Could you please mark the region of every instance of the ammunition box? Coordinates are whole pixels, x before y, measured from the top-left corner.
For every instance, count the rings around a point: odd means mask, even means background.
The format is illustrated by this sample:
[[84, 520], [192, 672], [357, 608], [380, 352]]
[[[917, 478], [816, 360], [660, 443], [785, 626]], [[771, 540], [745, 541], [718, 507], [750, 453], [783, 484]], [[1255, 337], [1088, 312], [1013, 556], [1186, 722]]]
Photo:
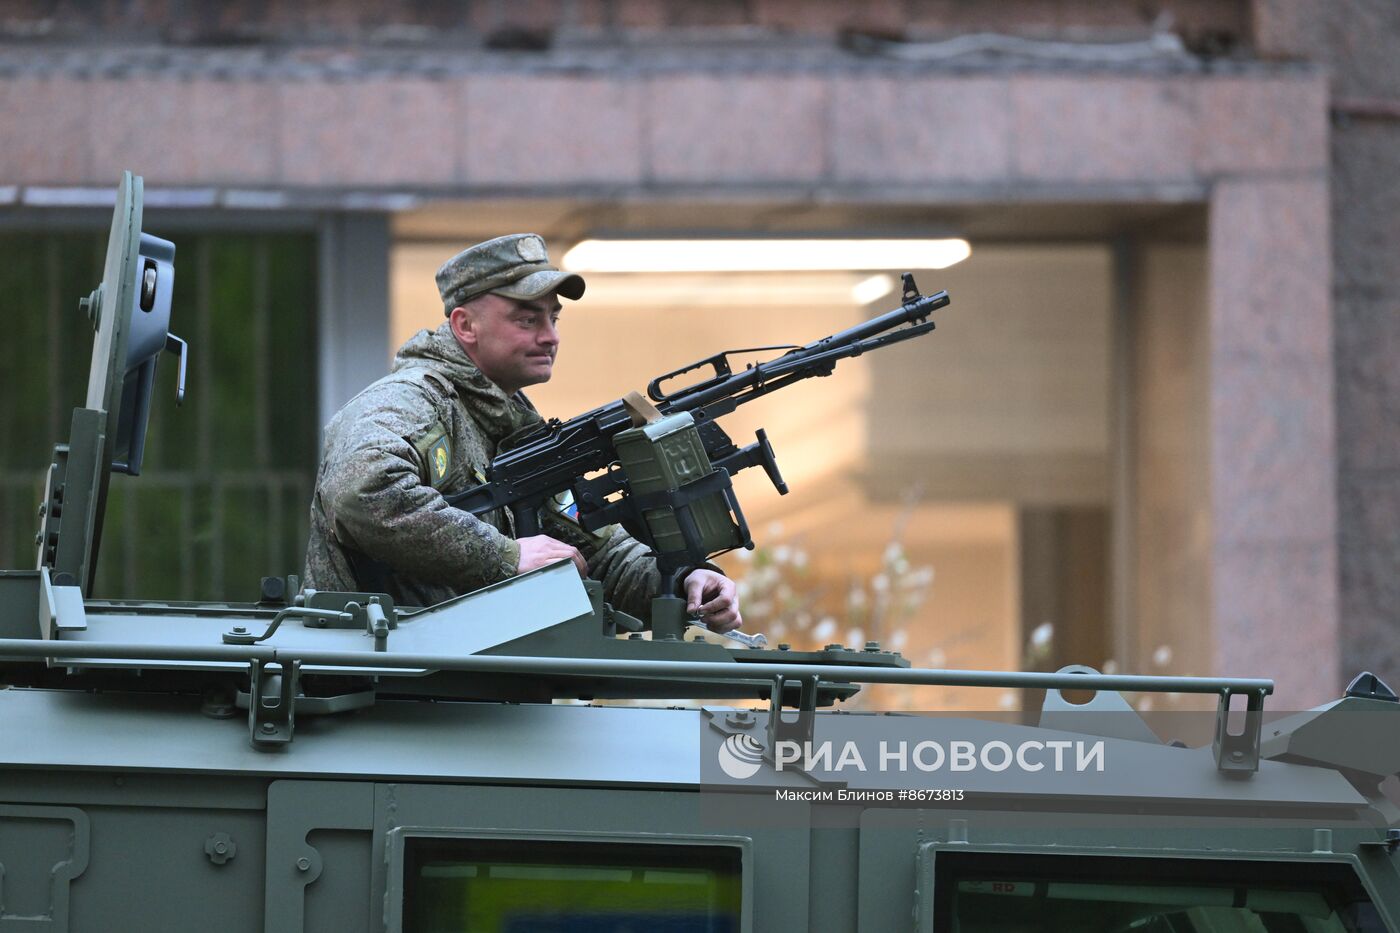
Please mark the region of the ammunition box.
[[[709, 475], [713, 470], [691, 415], [683, 411], [648, 424], [621, 432], [615, 437], [615, 448], [633, 494], [675, 492], [683, 486]], [[691, 511], [700, 534], [700, 547], [708, 554], [742, 545], [738, 530], [722, 493], [715, 492], [691, 503]], [[643, 509], [643, 518], [653, 536], [658, 553], [684, 553], [686, 545], [673, 507]]]

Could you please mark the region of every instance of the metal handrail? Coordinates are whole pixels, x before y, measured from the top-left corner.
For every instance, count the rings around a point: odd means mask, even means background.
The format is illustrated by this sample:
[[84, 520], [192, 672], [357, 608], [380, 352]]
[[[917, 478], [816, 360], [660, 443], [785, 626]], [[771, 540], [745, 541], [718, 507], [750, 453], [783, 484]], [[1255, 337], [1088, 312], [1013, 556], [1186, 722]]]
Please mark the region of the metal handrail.
[[172, 646], [99, 642], [68, 642], [37, 639], [0, 639], [0, 659], [17, 657], [80, 660], [143, 660], [171, 662], [300, 663], [305, 666], [371, 669], [428, 669], [466, 672], [726, 681], [817, 678], [824, 681], [913, 685], [1160, 692], [1225, 695], [1244, 694], [1271, 695], [1275, 683], [1269, 679], [1070, 673], [981, 671], [875, 667], [862, 665], [642, 660], [474, 655], [411, 654], [391, 652], [322, 651], [261, 645]]

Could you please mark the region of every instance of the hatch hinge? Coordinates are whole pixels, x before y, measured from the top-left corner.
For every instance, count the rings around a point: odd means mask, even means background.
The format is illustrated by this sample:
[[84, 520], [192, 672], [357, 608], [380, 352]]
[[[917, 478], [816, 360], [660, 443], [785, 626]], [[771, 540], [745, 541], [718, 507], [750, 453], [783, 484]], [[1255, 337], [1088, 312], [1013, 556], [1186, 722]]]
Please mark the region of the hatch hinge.
[[1364, 841], [1359, 844], [1362, 848], [1378, 848], [1391, 855], [1400, 850], [1400, 828], [1388, 828], [1384, 838], [1380, 840]]

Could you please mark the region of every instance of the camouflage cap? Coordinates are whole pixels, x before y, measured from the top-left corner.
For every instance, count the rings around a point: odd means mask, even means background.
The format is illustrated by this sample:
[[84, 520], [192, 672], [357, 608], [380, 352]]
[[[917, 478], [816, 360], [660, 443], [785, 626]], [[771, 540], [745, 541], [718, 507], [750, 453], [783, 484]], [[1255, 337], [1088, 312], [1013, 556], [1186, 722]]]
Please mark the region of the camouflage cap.
[[490, 292], [512, 298], [530, 300], [556, 291], [564, 297], [576, 300], [584, 294], [585, 284], [580, 275], [560, 271], [549, 262], [544, 240], [536, 234], [511, 234], [474, 245], [452, 257], [437, 270], [436, 279], [446, 314], [471, 299]]

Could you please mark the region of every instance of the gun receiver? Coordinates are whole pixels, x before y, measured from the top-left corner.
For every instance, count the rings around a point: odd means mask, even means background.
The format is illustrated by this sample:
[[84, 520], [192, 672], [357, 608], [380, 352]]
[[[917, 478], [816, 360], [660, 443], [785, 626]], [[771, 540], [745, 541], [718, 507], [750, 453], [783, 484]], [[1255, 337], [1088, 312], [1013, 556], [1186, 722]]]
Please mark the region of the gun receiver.
[[[729, 549], [754, 546], [729, 480], [733, 472], [761, 465], [781, 495], [787, 492], [765, 432], [758, 430], [756, 442], [739, 449], [715, 420], [750, 401], [807, 378], [830, 375], [838, 361], [923, 335], [934, 329], [930, 314], [951, 302], [946, 292], [921, 296], [911, 274], [903, 274], [902, 306], [861, 324], [803, 346], [764, 347], [721, 352], [651, 380], [646, 391], [655, 404], [650, 424], [638, 425], [637, 407], [620, 399], [564, 422], [553, 418], [516, 437], [492, 463], [485, 484], [445, 497], [450, 504], [479, 515], [502, 507], [512, 508], [520, 536], [539, 533], [539, 510], [564, 491], [572, 492], [581, 526], [591, 531], [617, 522], [655, 551], [663, 576]], [[731, 355], [786, 349], [782, 355], [735, 370]], [[656, 464], [648, 451], [670, 446], [671, 467], [661, 466], [662, 477], [654, 476]], [[701, 369], [708, 373], [695, 382], [667, 391], [664, 386]], [[699, 442], [678, 440], [684, 431]], [[674, 464], [686, 464], [677, 474]]]

